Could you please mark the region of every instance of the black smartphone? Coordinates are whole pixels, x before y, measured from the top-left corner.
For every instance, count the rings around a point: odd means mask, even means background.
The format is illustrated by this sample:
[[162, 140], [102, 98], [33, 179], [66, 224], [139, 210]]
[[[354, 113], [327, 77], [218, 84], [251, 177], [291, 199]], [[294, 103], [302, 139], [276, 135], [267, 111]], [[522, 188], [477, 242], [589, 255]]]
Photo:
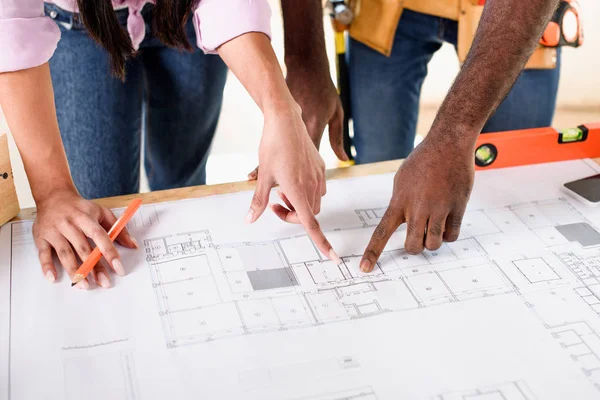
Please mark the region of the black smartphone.
[[572, 196], [589, 206], [596, 206], [600, 205], [600, 174], [592, 176], [564, 184], [564, 190]]

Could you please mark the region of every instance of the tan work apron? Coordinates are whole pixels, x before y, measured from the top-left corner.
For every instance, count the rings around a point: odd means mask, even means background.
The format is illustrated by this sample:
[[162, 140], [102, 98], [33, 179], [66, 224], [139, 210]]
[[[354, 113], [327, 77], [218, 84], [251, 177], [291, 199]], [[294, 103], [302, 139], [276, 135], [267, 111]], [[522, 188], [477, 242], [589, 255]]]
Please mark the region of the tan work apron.
[[[459, 60], [462, 64], [465, 60], [472, 43], [483, 9], [483, 5], [477, 5], [477, 0], [355, 0], [352, 5], [355, 13], [355, 18], [350, 26], [349, 32], [351, 37], [356, 40], [387, 56], [391, 54], [396, 29], [403, 11], [405, 9], [458, 21], [458, 39], [457, 48]], [[556, 49], [538, 46], [527, 64], [525, 69], [551, 69], [556, 67]]]

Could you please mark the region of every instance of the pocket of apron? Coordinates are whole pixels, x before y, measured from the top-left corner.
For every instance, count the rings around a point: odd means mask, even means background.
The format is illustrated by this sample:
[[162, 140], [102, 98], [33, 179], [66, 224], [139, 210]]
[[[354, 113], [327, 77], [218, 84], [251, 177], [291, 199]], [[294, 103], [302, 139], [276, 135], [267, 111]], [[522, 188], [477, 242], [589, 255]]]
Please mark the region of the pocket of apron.
[[349, 29], [349, 33], [352, 38], [387, 56], [391, 54], [392, 47], [398, 23], [404, 8], [404, 0], [358, 0], [354, 8], [355, 17]]

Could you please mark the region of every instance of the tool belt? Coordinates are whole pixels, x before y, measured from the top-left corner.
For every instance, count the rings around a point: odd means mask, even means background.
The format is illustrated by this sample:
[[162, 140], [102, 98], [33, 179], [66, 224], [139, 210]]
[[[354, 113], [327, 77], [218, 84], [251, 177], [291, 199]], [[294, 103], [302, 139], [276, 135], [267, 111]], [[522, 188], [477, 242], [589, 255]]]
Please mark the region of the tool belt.
[[[457, 49], [459, 60], [462, 64], [465, 60], [473, 41], [476, 30], [483, 11], [485, 0], [354, 0], [350, 2], [353, 9], [355, 17], [350, 26], [349, 33], [352, 38], [387, 56], [391, 54], [396, 29], [404, 9], [457, 21], [458, 25], [458, 32]], [[540, 43], [526, 65], [525, 69], [551, 69], [556, 67], [557, 57], [556, 47], [563, 45], [569, 45], [576, 47], [582, 44], [583, 38], [579, 18], [579, 9], [575, 0], [565, 0], [554, 16]], [[570, 11], [575, 15], [577, 26], [576, 30], [577, 34], [575, 40], [572, 33], [566, 33], [561, 29], [563, 17], [566, 21], [565, 13]], [[572, 21], [573, 15], [567, 15], [568, 19]], [[571, 39], [568, 43], [564, 39]], [[570, 10], [565, 11], [563, 6]]]

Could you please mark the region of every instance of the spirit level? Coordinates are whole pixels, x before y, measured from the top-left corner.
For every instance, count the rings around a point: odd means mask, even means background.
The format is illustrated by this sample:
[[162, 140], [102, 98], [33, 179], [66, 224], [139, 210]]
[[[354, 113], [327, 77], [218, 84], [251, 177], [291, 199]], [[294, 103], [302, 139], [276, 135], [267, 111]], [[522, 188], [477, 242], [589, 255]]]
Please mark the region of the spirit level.
[[477, 141], [475, 153], [475, 162], [477, 170], [508, 167], [585, 158], [593, 158], [600, 157], [600, 123], [591, 123], [558, 131], [551, 127], [482, 134]]

